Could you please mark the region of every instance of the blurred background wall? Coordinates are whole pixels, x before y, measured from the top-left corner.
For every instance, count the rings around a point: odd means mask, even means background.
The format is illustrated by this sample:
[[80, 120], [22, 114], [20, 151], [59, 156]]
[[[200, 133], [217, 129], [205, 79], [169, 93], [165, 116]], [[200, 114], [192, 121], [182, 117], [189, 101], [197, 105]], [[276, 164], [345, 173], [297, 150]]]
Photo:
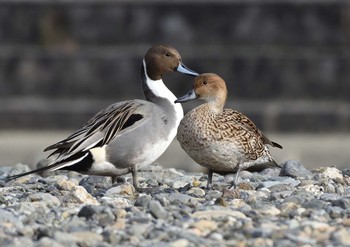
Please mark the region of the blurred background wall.
[[[186, 65], [199, 72], [214, 72], [222, 76], [228, 84], [229, 94], [228, 106], [245, 113], [265, 132], [275, 141], [283, 145], [284, 149], [273, 152], [279, 163], [292, 158], [300, 159], [307, 167], [328, 166], [348, 167], [350, 146], [350, 5], [348, 1], [326, 0], [189, 0], [169, 1], [153, 0], [149, 1], [135, 0], [56, 0], [1, 0], [0, 8], [0, 165], [12, 165], [19, 162], [32, 164], [45, 155], [40, 151], [47, 146], [66, 137], [71, 131], [79, 127], [99, 110], [116, 101], [143, 97], [140, 87], [140, 71], [141, 59], [151, 45], [161, 43], [170, 44], [179, 50]], [[159, 163], [165, 166], [187, 167], [190, 161], [175, 142]], [[190, 90], [192, 78], [177, 74], [170, 74], [163, 79], [178, 97]], [[194, 104], [184, 104], [185, 112], [192, 108]]]

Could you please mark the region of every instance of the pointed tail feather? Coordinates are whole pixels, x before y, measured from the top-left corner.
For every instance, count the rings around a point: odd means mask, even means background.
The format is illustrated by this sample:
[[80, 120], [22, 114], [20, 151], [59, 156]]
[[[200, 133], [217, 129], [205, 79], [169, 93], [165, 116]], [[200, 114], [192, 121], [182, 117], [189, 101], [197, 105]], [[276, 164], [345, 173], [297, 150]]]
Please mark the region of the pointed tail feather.
[[282, 149], [284, 148], [279, 144], [275, 142], [271, 141], [273, 147], [276, 147]]
[[74, 155], [61, 160], [57, 160], [50, 164], [50, 165], [43, 167], [27, 172], [15, 175], [10, 176], [3, 179], [6, 183], [10, 181], [30, 174], [46, 172], [47, 171], [53, 171], [65, 168], [68, 170], [73, 170], [68, 168], [71, 167], [69, 166], [73, 167], [78, 163], [80, 162], [90, 154], [91, 157], [91, 155], [89, 151], [88, 152], [80, 153]]
[[9, 176], [3, 179], [6, 183], [12, 180], [28, 175], [36, 173], [39, 173], [47, 171], [53, 171], [59, 169], [59, 166], [62, 164], [60, 163], [54, 163], [48, 166], [44, 167], [43, 167], [27, 172], [15, 175]]

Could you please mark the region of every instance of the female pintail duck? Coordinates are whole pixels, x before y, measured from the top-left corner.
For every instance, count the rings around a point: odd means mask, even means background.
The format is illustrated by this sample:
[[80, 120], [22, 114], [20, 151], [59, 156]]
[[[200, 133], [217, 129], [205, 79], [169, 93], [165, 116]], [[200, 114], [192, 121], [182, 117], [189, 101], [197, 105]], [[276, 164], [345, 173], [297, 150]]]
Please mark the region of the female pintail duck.
[[46, 148], [45, 151], [54, 150], [51, 155], [58, 155], [55, 161], [46, 167], [21, 174], [8, 177], [7, 180], [15, 179], [33, 173], [58, 170], [73, 170], [84, 174], [108, 176], [114, 178], [131, 172], [134, 186], [138, 189], [137, 170], [143, 166], [151, 164], [165, 151], [176, 135], [178, 125], [183, 117], [183, 110], [180, 104], [174, 104], [176, 97], [164, 84], [162, 78], [165, 73], [175, 71], [194, 76], [199, 74], [185, 67], [178, 51], [172, 47], [165, 45], [157, 45], [150, 48], [144, 57], [141, 69], [141, 75], [142, 87], [146, 101], [137, 99], [116, 103], [99, 112], [82, 127], [67, 138]]
[[207, 187], [209, 190], [212, 185], [212, 177], [213, 173], [225, 174], [229, 173], [236, 172], [235, 185], [237, 182], [238, 174], [240, 170], [261, 164], [270, 163], [277, 165], [272, 158], [267, 145], [275, 147], [282, 148], [279, 144], [271, 141], [259, 130], [251, 120], [241, 113], [231, 109], [223, 109], [227, 98], [227, 88], [224, 80], [215, 74], [209, 73], [199, 75], [195, 78], [194, 87], [190, 92], [176, 100], [175, 103], [184, 102], [198, 98], [202, 99], [206, 102], [187, 113], [180, 123], [178, 130], [177, 138], [182, 147], [191, 158], [199, 164], [209, 169]]

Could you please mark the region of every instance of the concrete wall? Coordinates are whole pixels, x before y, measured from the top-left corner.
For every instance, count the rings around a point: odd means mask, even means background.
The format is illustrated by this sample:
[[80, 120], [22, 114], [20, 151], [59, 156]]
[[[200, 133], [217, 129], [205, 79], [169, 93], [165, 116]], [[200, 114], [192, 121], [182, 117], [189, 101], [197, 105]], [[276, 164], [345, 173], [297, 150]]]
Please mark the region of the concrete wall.
[[[350, 130], [350, 24], [350, 5], [345, 1], [309, 0], [287, 1], [258, 0], [246, 1], [140, 1], [84, 0], [74, 1], [0, 1], [0, 128], [77, 128], [98, 110], [113, 102], [142, 96], [139, 83], [140, 63], [144, 54], [151, 45], [157, 43], [169, 43], [180, 51], [187, 66], [199, 72], [216, 72], [227, 81], [230, 95], [229, 105], [247, 114], [263, 129], [269, 131], [305, 131], [322, 132]], [[168, 75], [165, 79], [172, 90], [179, 96], [185, 93], [191, 87], [192, 79], [181, 75]], [[186, 111], [194, 105], [186, 104]]]

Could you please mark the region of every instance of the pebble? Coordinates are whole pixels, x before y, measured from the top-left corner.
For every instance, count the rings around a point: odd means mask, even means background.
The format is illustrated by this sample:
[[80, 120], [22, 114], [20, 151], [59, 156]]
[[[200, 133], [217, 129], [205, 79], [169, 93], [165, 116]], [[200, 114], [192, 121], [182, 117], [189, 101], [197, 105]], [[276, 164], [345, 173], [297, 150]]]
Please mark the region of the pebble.
[[337, 230], [332, 233], [332, 239], [338, 244], [342, 246], [349, 246], [350, 244], [350, 230], [342, 228], [342, 229]]
[[282, 166], [280, 173], [281, 176], [289, 176], [293, 178], [305, 178], [309, 179], [312, 178], [313, 174], [303, 166], [301, 162], [297, 160], [287, 160]]
[[155, 218], [160, 219], [164, 219], [166, 218], [168, 214], [166, 210], [164, 208], [160, 203], [159, 201], [153, 200], [151, 202], [150, 200], [149, 207], [150, 212]]
[[337, 169], [338, 168], [332, 167], [323, 167], [315, 170], [315, 179], [318, 180], [323, 178], [330, 179], [334, 180], [341, 181], [343, 180], [343, 176], [342, 172]]
[[64, 202], [68, 204], [81, 204], [83, 203], [87, 204], [91, 204], [98, 205], [99, 203], [92, 195], [88, 193], [84, 187], [75, 185], [70, 188], [69, 192], [63, 199]]
[[224, 210], [214, 210], [198, 211], [192, 214], [193, 219], [194, 218], [203, 219], [214, 219], [224, 217], [230, 217], [242, 219], [247, 217], [242, 213], [238, 211], [234, 210], [226, 210], [222, 209]]
[[295, 187], [299, 185], [300, 183], [300, 181], [289, 177], [287, 178], [284, 177], [283, 179], [272, 181], [264, 181], [259, 184], [259, 187], [263, 187], [267, 188], [285, 185], [289, 185], [293, 187]]
[[170, 243], [170, 246], [173, 247], [186, 247], [190, 245], [190, 242], [186, 239], [179, 239], [177, 240], [176, 240]]
[[107, 190], [105, 193], [106, 196], [124, 196], [129, 197], [135, 195], [136, 191], [133, 185], [127, 182], [126, 183], [120, 184], [115, 187], [113, 187]]
[[198, 221], [197, 221], [191, 225], [191, 227], [196, 229], [199, 230], [200, 234], [202, 235], [206, 235], [213, 231], [214, 231], [218, 228], [218, 224], [214, 221], [210, 220], [202, 219]]
[[[131, 183], [130, 175], [113, 185], [108, 177], [89, 176], [68, 172], [49, 173], [42, 177], [34, 174], [9, 183], [1, 182], [0, 193], [0, 246], [53, 247], [76, 246], [154, 246], [158, 247], [225, 246], [314, 246], [323, 245], [327, 246], [349, 246], [350, 182], [348, 170], [341, 171], [334, 167], [319, 168], [312, 172], [308, 171], [299, 161], [290, 160], [283, 163], [282, 169], [267, 169], [260, 172], [242, 171], [237, 188], [229, 188], [228, 184], [235, 177], [229, 174], [225, 177], [215, 174], [215, 187], [211, 190], [205, 189], [207, 176], [201, 173], [188, 173], [171, 169], [165, 169], [160, 166], [150, 166], [149, 171], [140, 173], [140, 186], [144, 188], [154, 187], [146, 193], [137, 193]], [[12, 167], [2, 167], [0, 171], [0, 176], [4, 177], [13, 172]], [[28, 166], [20, 164], [15, 166], [16, 173], [29, 170]]]

